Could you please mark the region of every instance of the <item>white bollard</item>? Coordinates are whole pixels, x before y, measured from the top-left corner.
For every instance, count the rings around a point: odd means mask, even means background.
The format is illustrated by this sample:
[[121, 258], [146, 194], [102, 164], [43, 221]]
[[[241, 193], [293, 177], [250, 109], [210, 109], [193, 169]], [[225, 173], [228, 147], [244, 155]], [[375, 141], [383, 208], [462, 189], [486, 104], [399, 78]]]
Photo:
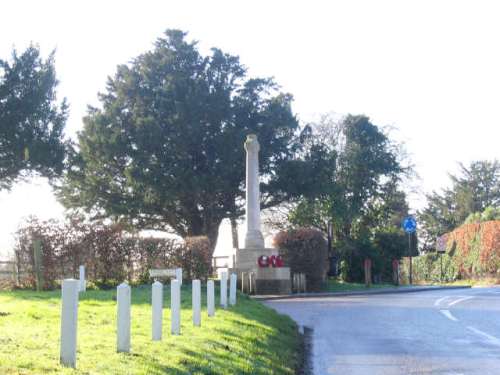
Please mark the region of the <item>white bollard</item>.
[[183, 277], [182, 268], [177, 268], [175, 269], [176, 281], [177, 279], [180, 283], [180, 286], [182, 286], [182, 279]]
[[131, 289], [129, 285], [125, 282], [117, 286], [117, 352], [130, 352], [130, 336], [131, 314]]
[[180, 335], [180, 324], [181, 314], [180, 316], [181, 309], [180, 286], [180, 282], [177, 280], [172, 280], [171, 283], [171, 333], [174, 335]]
[[162, 340], [162, 323], [163, 311], [162, 313], [163, 305], [163, 285], [160, 281], [155, 281], [152, 285], [152, 340], [157, 341]]
[[215, 292], [214, 281], [212, 280], [208, 280], [207, 285], [207, 312], [209, 317], [211, 317], [215, 315]]
[[221, 272], [220, 287], [220, 303], [223, 308], [227, 308], [227, 272]]
[[74, 279], [64, 279], [62, 285], [62, 303], [61, 322], [60, 355], [60, 362], [62, 365], [75, 368], [76, 364], [77, 327], [78, 303], [79, 281]]
[[82, 265], [80, 265], [79, 270], [79, 291], [81, 292], [85, 292], [86, 290], [85, 270], [85, 267]]
[[201, 284], [200, 280], [193, 280], [192, 283], [192, 303], [193, 325], [197, 327], [201, 326]]
[[233, 273], [230, 277], [230, 286], [229, 301], [230, 305], [235, 305], [236, 303], [236, 289], [237, 279], [237, 275]]

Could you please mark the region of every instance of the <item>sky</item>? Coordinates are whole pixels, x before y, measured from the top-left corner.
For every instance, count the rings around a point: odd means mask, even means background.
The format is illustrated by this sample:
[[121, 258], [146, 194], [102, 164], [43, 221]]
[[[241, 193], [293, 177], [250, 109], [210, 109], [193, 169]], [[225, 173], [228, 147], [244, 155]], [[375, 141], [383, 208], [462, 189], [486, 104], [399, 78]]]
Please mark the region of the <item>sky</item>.
[[[81, 128], [87, 105], [98, 106], [97, 92], [104, 90], [107, 77], [114, 74], [118, 64], [123, 64], [151, 48], [154, 41], [168, 28], [177, 28], [189, 32], [188, 37], [198, 41], [203, 53], [214, 47], [239, 56], [251, 76], [273, 76], [283, 90], [292, 93], [295, 99], [293, 109], [302, 123], [316, 119], [324, 112], [366, 114], [376, 125], [393, 127], [392, 138], [404, 143], [419, 176], [411, 185], [410, 203], [414, 211], [425, 204], [424, 194], [449, 185], [448, 173], [458, 172], [458, 162], [468, 163], [473, 160], [500, 158], [500, 127], [496, 111], [500, 96], [500, 4], [496, 1], [473, 0], [393, 1], [379, 0], [313, 1], [189, 1], [111, 1], [16, 1], [4, 1], [0, 9], [0, 58], [8, 59], [13, 47], [21, 51], [31, 42], [38, 43], [45, 57], [55, 48], [59, 98], [66, 97], [71, 107], [66, 133], [72, 138]], [[64, 211], [55, 199], [48, 184], [41, 178], [16, 185], [11, 192], [0, 192], [0, 254], [12, 248], [13, 234], [25, 216], [33, 214], [42, 218], [61, 217]]]

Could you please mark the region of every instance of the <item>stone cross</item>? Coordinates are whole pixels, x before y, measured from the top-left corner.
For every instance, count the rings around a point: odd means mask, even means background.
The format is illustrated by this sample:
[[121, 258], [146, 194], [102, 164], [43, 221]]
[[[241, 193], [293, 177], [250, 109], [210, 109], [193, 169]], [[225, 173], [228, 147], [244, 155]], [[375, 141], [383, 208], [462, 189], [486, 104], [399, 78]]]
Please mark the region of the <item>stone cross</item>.
[[258, 155], [260, 147], [257, 138], [256, 134], [249, 134], [244, 144], [246, 152], [246, 225], [245, 248], [264, 248], [264, 239], [260, 229], [261, 225], [260, 218], [260, 199]]

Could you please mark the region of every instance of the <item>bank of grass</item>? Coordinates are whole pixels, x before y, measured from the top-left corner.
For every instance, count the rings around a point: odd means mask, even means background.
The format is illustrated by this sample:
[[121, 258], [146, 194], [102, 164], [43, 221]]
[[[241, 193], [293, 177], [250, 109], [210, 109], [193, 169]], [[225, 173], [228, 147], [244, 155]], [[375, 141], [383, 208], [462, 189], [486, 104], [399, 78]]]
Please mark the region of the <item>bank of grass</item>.
[[295, 323], [287, 317], [278, 314], [261, 304], [239, 294], [237, 305], [224, 310], [217, 308], [215, 317], [208, 319], [205, 307], [202, 312], [202, 328], [192, 327], [191, 304], [191, 289], [183, 286], [182, 297], [182, 320], [180, 336], [171, 336], [170, 331], [170, 293], [167, 287], [164, 292], [164, 314], [163, 341], [151, 342], [151, 328], [150, 287], [137, 287], [132, 289], [132, 349], [130, 354], [116, 353], [116, 303], [113, 299], [115, 291], [89, 291], [81, 295], [79, 305], [77, 366], [76, 370], [60, 367], [59, 361], [60, 307], [60, 291], [46, 292], [18, 291], [0, 293], [0, 374], [114, 374], [293, 374], [299, 360], [299, 337]]
[[373, 289], [386, 288], [396, 288], [396, 286], [392, 284], [383, 284], [385, 283], [377, 284], [373, 284], [367, 288], [364, 283], [355, 283], [347, 282], [333, 278], [329, 278], [327, 286], [327, 292], [339, 292], [360, 291]]
[[492, 278], [484, 277], [486, 278], [472, 279], [458, 280], [442, 283], [440, 284], [442, 285], [459, 286], [470, 286], [481, 287], [496, 286], [500, 285], [500, 279], [496, 278]]

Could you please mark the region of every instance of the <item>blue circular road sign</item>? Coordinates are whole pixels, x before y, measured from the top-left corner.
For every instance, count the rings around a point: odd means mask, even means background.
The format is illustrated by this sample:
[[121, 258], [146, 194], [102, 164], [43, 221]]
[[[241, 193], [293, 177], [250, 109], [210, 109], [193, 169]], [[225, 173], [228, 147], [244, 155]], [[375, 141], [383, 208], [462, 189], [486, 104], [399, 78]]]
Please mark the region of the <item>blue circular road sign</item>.
[[407, 216], [403, 221], [403, 229], [404, 229], [406, 233], [412, 233], [416, 231], [417, 225], [416, 220], [411, 216]]

